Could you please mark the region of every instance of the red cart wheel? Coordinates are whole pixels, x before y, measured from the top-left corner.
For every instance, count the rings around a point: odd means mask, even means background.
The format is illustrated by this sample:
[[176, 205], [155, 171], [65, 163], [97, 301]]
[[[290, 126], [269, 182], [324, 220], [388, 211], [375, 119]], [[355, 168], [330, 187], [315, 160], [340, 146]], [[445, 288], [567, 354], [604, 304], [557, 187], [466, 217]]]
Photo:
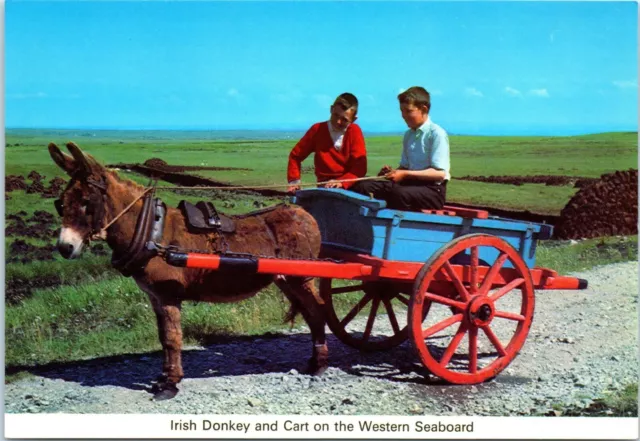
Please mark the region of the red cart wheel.
[[382, 282], [366, 282], [325, 278], [320, 280], [320, 293], [325, 303], [327, 324], [336, 337], [344, 343], [357, 349], [367, 351], [374, 351], [390, 349], [404, 342], [408, 338], [407, 321], [407, 310], [409, 303], [409, 294], [400, 293], [397, 288], [390, 284]]
[[[530, 329], [534, 311], [534, 289], [529, 269], [517, 251], [505, 241], [497, 237], [480, 234], [472, 234], [457, 238], [440, 249], [429, 259], [417, 276], [409, 307], [410, 337], [422, 362], [431, 373], [449, 382], [457, 384], [474, 384], [493, 378], [513, 360], [523, 345]], [[485, 253], [498, 255], [491, 266], [483, 265], [478, 256]], [[513, 268], [504, 266], [508, 260]]]

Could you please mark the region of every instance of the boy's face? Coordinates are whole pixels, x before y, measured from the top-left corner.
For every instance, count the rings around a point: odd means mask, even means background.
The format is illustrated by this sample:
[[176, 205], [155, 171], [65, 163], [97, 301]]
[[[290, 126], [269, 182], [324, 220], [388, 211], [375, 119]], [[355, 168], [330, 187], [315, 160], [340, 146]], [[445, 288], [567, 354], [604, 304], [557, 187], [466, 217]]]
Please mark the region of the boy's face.
[[330, 109], [330, 121], [333, 127], [338, 130], [343, 131], [352, 123], [357, 119], [357, 116], [354, 116], [354, 109], [352, 108], [344, 110], [338, 106], [332, 105]]
[[404, 103], [400, 105], [402, 117], [405, 121], [408, 127], [415, 130], [416, 129], [426, 122], [428, 115], [427, 106], [422, 106], [418, 107], [413, 104], [408, 104]]

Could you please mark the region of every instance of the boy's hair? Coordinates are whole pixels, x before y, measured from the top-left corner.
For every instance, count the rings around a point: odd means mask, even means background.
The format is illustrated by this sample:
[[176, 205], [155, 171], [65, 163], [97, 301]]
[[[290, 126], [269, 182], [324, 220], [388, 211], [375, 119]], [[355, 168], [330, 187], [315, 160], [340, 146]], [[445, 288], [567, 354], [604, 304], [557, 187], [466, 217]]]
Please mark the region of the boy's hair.
[[354, 110], [354, 117], [357, 113], [358, 109], [358, 101], [355, 95], [348, 93], [343, 93], [337, 97], [333, 104], [334, 106], [338, 106], [344, 111], [353, 108]]
[[398, 99], [400, 104], [407, 104], [417, 106], [415, 107], [426, 106], [427, 108], [427, 112], [429, 112], [431, 106], [430, 99], [430, 95], [427, 90], [422, 87], [418, 86], [414, 86], [399, 94]]

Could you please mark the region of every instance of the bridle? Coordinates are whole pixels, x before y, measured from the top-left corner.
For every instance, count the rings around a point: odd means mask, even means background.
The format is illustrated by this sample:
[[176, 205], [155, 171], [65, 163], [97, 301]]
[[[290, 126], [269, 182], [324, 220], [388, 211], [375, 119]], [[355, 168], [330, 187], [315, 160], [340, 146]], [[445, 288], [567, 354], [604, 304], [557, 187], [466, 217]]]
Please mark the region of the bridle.
[[[99, 182], [89, 177], [84, 180], [91, 190], [88, 200], [86, 211], [92, 216], [91, 229], [84, 242], [89, 242], [94, 238], [99, 237], [140, 199], [144, 198], [143, 205], [138, 217], [133, 237], [127, 249], [118, 254], [114, 251], [111, 261], [112, 265], [124, 275], [129, 276], [143, 270], [151, 258], [155, 257], [158, 253], [158, 248], [149, 245], [159, 243], [162, 237], [166, 207], [160, 199], [154, 198], [156, 185], [148, 186], [145, 191], [126, 207], [115, 217], [105, 224], [105, 208], [107, 193], [107, 186], [103, 177]], [[61, 199], [57, 199], [54, 204], [58, 213], [62, 215], [64, 206]], [[72, 180], [79, 180], [77, 176], [72, 176]]]
[[[84, 181], [86, 182], [91, 190], [88, 199], [86, 207], [86, 214], [91, 216], [92, 219], [90, 227], [91, 229], [85, 241], [90, 241], [92, 237], [96, 236], [102, 231], [105, 224], [105, 207], [107, 192], [107, 185], [102, 177], [99, 182], [91, 177], [87, 177]], [[54, 205], [58, 214], [62, 217], [64, 210], [63, 199], [59, 198], [54, 201]], [[75, 181], [80, 180], [79, 176], [73, 175], [69, 187]]]

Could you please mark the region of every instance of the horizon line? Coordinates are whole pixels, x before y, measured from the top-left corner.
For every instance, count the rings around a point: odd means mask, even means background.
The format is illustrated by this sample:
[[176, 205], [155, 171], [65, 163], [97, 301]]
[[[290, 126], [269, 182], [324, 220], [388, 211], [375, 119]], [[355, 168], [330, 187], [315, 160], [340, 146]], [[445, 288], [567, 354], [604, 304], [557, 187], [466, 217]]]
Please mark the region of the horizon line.
[[[308, 128], [303, 129], [299, 128], [254, 128], [250, 129], [244, 128], [227, 128], [223, 129], [217, 128], [120, 128], [98, 127], [5, 127], [5, 131], [14, 130], [44, 130], [71, 131], [75, 130], [94, 131], [113, 131], [136, 132], [150, 131], [163, 132], [305, 132]], [[449, 136], [552, 136], [562, 137], [579, 136], [584, 136], [611, 133], [638, 133], [638, 130], [624, 130], [608, 130], [592, 132], [580, 132], [569, 134], [530, 133], [522, 134], [493, 134], [469, 133], [448, 131]], [[391, 130], [369, 131], [363, 129], [363, 132], [376, 135], [399, 135], [404, 134], [406, 130]]]

